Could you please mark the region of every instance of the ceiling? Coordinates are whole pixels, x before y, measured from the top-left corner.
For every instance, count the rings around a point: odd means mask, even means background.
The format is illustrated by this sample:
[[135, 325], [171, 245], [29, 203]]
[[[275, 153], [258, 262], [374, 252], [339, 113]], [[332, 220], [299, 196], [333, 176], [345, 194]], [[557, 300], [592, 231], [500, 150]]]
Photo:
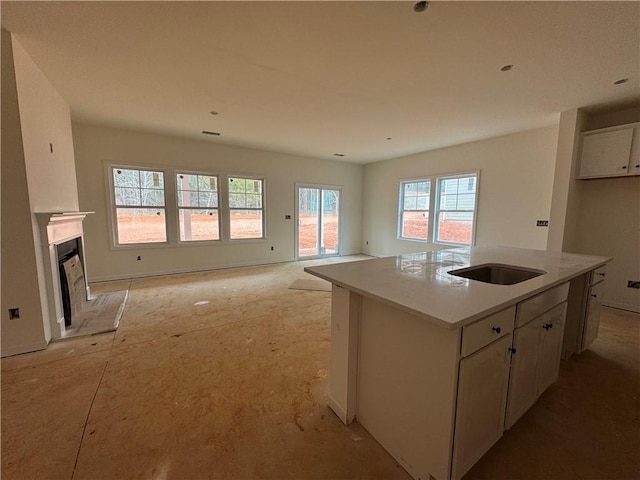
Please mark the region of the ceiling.
[[[313, 157], [365, 163], [553, 124], [561, 112], [572, 108], [627, 104], [640, 98], [640, 2], [432, 2], [424, 13], [414, 13], [412, 1], [328, 2], [150, 2], [1, 2], [2, 27], [12, 32], [70, 106], [73, 120], [123, 127]], [[221, 136], [203, 136], [202, 130], [219, 132]], [[614, 85], [615, 80], [631, 78], [626, 84]], [[515, 65], [511, 71], [500, 71], [507, 64]]]

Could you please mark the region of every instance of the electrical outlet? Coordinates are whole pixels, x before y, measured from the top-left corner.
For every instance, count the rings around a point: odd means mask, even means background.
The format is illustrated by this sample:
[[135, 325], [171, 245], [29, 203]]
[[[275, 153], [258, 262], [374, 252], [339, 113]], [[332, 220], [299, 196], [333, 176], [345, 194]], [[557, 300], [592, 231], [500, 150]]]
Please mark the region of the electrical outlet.
[[285, 219], [290, 220], [291, 219], [291, 215], [285, 215]]
[[141, 256], [137, 256], [136, 260], [139, 261], [141, 261]]
[[629, 280], [628, 281], [627, 287], [630, 288], [636, 289], [640, 289], [640, 281], [636, 280], [637, 281]]
[[541, 227], [548, 227], [549, 225], [549, 221], [547, 220], [537, 220], [536, 225], [536, 226]]
[[271, 246], [270, 250], [273, 251], [274, 251], [274, 246]]
[[20, 309], [18, 308], [10, 308], [8, 309], [9, 313], [9, 318], [10, 320], [19, 319], [20, 317]]

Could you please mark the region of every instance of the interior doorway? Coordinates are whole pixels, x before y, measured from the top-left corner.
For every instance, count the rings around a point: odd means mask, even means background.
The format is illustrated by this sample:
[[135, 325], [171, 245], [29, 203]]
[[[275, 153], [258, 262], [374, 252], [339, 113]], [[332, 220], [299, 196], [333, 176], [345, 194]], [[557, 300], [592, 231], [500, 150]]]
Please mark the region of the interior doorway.
[[332, 186], [306, 185], [298, 184], [296, 188], [296, 246], [297, 258], [310, 258], [336, 255], [340, 255], [340, 226], [341, 188]]

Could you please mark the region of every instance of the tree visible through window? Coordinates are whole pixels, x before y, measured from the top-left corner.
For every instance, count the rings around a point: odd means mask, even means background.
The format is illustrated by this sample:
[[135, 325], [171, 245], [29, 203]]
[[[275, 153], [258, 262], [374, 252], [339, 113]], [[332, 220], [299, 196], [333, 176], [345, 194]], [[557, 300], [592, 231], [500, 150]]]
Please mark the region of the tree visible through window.
[[177, 194], [179, 215], [180, 241], [220, 240], [219, 211], [218, 176], [179, 173], [177, 177]]
[[165, 210], [164, 173], [157, 171], [116, 168], [112, 168], [117, 232], [117, 244], [155, 243], [167, 241]]
[[235, 177], [230, 177], [228, 181], [229, 199], [230, 239], [247, 239], [264, 238], [263, 221], [263, 180], [258, 179]]

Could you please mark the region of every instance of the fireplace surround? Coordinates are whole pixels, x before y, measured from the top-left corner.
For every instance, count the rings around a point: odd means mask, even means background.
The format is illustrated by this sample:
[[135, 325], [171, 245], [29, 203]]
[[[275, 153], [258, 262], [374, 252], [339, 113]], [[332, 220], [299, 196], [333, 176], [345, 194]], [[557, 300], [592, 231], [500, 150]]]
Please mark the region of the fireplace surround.
[[65, 322], [65, 309], [63, 299], [63, 288], [60, 275], [60, 261], [71, 255], [78, 255], [84, 276], [84, 289], [86, 293], [85, 301], [92, 299], [88, 283], [86, 271], [86, 261], [84, 251], [83, 221], [85, 216], [95, 212], [83, 212], [41, 213], [36, 213], [39, 223], [42, 243], [43, 261], [45, 268], [45, 279], [52, 339], [65, 337], [66, 329], [72, 320], [68, 313]]

